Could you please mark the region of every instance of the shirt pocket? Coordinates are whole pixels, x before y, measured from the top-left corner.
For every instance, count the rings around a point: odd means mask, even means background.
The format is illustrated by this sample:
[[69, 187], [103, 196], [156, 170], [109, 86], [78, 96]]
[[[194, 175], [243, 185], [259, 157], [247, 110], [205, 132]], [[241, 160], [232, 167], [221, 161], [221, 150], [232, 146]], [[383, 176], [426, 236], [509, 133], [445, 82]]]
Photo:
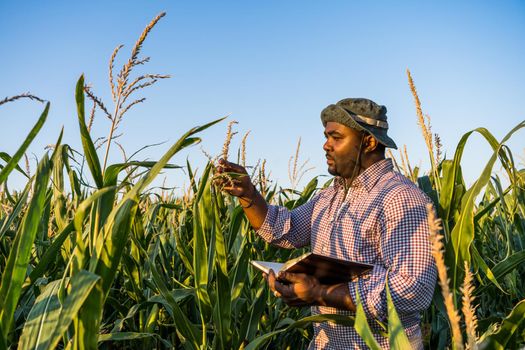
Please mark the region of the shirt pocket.
[[359, 230], [360, 234], [356, 240], [355, 248], [358, 253], [356, 255], [359, 259], [358, 261], [360, 262], [372, 264], [376, 263], [378, 258], [378, 242], [379, 238], [377, 234], [377, 230], [373, 227], [368, 227], [364, 224]]
[[353, 215], [345, 215], [345, 217], [341, 220], [338, 234], [343, 237], [342, 242], [344, 242], [341, 251], [346, 258], [357, 262], [370, 263], [376, 262], [378, 255], [378, 231], [373, 220], [364, 220]]

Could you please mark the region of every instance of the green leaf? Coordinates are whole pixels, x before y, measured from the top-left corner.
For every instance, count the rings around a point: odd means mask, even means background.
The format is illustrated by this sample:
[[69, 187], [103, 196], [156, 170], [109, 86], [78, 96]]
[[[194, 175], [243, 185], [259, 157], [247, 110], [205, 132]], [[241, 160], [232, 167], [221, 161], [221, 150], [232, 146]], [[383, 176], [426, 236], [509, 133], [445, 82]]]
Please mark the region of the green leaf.
[[64, 333], [68, 328], [99, 278], [98, 276], [82, 269], [70, 279], [70, 292], [65, 299], [63, 303], [61, 303], [58, 296], [60, 288], [61, 280], [52, 281], [37, 299], [30, 312], [24, 326], [20, 340], [19, 349], [54, 349]]
[[449, 160], [444, 160], [441, 164], [443, 177], [441, 183], [441, 188], [439, 200], [440, 200], [440, 216], [444, 223], [448, 223], [451, 218], [453, 212], [459, 208], [453, 208], [453, 198], [457, 184], [462, 181], [459, 169], [461, 159], [466, 139], [462, 143], [461, 141], [456, 150], [456, 154], [453, 161]]
[[355, 323], [354, 327], [356, 331], [361, 337], [365, 342], [368, 347], [373, 350], [381, 350], [381, 346], [377, 342], [369, 325], [367, 319], [366, 314], [363, 307], [357, 287], [356, 288], [356, 304]]
[[295, 329], [304, 329], [312, 323], [328, 322], [332, 322], [338, 324], [348, 326], [354, 326], [354, 317], [336, 314], [320, 314], [318, 315], [308, 316], [301, 319], [289, 325], [288, 327], [268, 333], [257, 338], [248, 344], [245, 350], [254, 350], [258, 349], [262, 346], [268, 341], [276, 335], [283, 332], [288, 332]]
[[51, 164], [46, 154], [39, 164], [35, 177], [33, 192], [33, 196], [17, 233], [4, 269], [2, 272], [2, 278], [0, 288], [0, 327], [3, 333], [0, 335], [6, 339], [12, 324], [14, 312], [21, 293], [22, 284], [26, 278], [27, 267], [33, 245], [39, 225], [41, 217], [44, 211], [47, 186], [49, 181]]
[[85, 122], [84, 89], [84, 75], [81, 75], [77, 82], [75, 98], [76, 98], [77, 112], [79, 125], [82, 144], [87, 163], [93, 178], [98, 188], [103, 187], [103, 177], [99, 159], [93, 142]]
[[[140, 167], [151, 168], [157, 163], [152, 161], [130, 161], [132, 162], [119, 163], [108, 166], [104, 172], [103, 187], [114, 186], [114, 190], [110, 191], [100, 198], [97, 208], [98, 212], [98, 227], [102, 227], [106, 222], [107, 218], [114, 207], [115, 198], [118, 187], [116, 187], [119, 173], [130, 167]], [[176, 169], [181, 167], [171, 164], [165, 164], [164, 168]]]
[[4, 221], [0, 228], [0, 240], [2, 239], [7, 230], [8, 230], [18, 217], [21, 212], [21, 210], [25, 208], [27, 201], [28, 196], [31, 185], [30, 187], [31, 182], [29, 182], [25, 189], [21, 194], [18, 200], [14, 206], [12, 211], [9, 215]]
[[82, 202], [78, 207], [75, 213], [74, 220], [74, 224], [76, 232], [83, 232], [83, 228], [82, 225], [85, 217], [90, 208], [94, 201], [98, 200], [102, 196], [111, 191], [115, 191], [115, 186], [107, 186], [109, 187], [104, 187], [96, 191]]
[[470, 246], [474, 238], [474, 201], [481, 191], [489, 182], [493, 166], [495, 162], [500, 154], [501, 146], [517, 131], [525, 126], [525, 120], [511, 130], [496, 147], [494, 144], [494, 138], [490, 132], [483, 128], [479, 128], [464, 135], [461, 140], [456, 151], [454, 161], [459, 162], [458, 151], [460, 155], [468, 137], [472, 132], [477, 131], [483, 135], [495, 149], [492, 156], [486, 165], [481, 175], [471, 188], [466, 192], [462, 199], [460, 214], [451, 233], [451, 238], [447, 247], [447, 264], [451, 269], [451, 282], [453, 290], [458, 290], [463, 272], [462, 268], [464, 260], [470, 262]]
[[[8, 154], [5, 152], [0, 152], [0, 159], [4, 160], [7, 164], [8, 163], [11, 161], [12, 157]], [[17, 163], [14, 169], [18, 171], [27, 178], [29, 179], [29, 176]], [[5, 167], [2, 165], [0, 165], [0, 169], [2, 169]]]
[[169, 348], [173, 348], [173, 344], [166, 340], [162, 338], [157, 334], [153, 333], [125, 332], [114, 332], [107, 334], [100, 334], [98, 338], [98, 342], [116, 341], [135, 340], [140, 339], [151, 338], [155, 338], [162, 342], [165, 347]]
[[31, 130], [23, 143], [13, 156], [7, 163], [0, 171], [0, 184], [4, 183], [11, 172], [14, 169], [18, 166], [18, 163], [38, 133], [41, 129], [47, 118], [50, 106], [50, 102], [47, 102], [43, 112]]
[[519, 327], [525, 320], [525, 299], [516, 304], [511, 312], [502, 322], [499, 328], [493, 334], [487, 335], [483, 341], [479, 346], [480, 349], [492, 349], [501, 350], [505, 349], [508, 342], [513, 337], [515, 332]]
[[392, 349], [408, 349], [412, 348], [411, 344], [406, 334], [403, 326], [394, 305], [388, 283], [388, 279], [387, 277], [386, 286], [387, 303], [388, 317], [388, 326], [389, 344]]
[[[240, 296], [245, 283], [246, 278], [248, 270], [250, 255], [249, 245], [247, 243], [247, 238], [245, 235], [242, 240], [241, 246], [238, 252], [233, 254], [238, 256], [233, 267], [230, 272], [231, 296], [232, 300], [236, 300]], [[230, 235], [234, 235], [241, 230], [236, 230], [230, 233]], [[237, 207], [233, 210], [236, 212], [241, 208]], [[232, 222], [234, 221], [232, 217]]]
[[279, 334], [287, 331], [286, 327], [285, 329], [282, 329], [270, 332], [258, 337], [249, 343], [245, 348], [245, 350], [256, 350], [260, 348], [264, 345], [275, 336]]
[[[5, 339], [2, 337], [0, 337], [0, 350], [5, 350], [9, 349], [7, 348], [6, 339]], [[3, 334], [3, 332], [0, 324], [0, 334]]]
[[241, 326], [240, 335], [242, 337], [247, 341], [251, 341], [255, 335], [257, 331], [262, 314], [263, 315], [266, 305], [266, 301], [267, 299], [265, 294], [266, 288], [266, 284], [259, 284], [258, 288], [254, 294], [252, 305], [250, 305], [248, 322], [244, 321]]
[[[525, 251], [520, 251], [513, 254], [504, 260], [495, 265], [492, 270], [494, 281], [502, 280], [504, 276], [513, 271], [520, 265], [525, 262]], [[489, 286], [482, 286], [476, 290], [476, 294], [480, 295], [484, 293]], [[495, 284], [498, 286], [497, 281]], [[499, 289], [503, 290], [500, 286]]]
[[[230, 349], [232, 337], [231, 320], [231, 287], [229, 282], [227, 264], [228, 258], [226, 244], [221, 226], [221, 222], [219, 214], [219, 210], [216, 197], [212, 195], [212, 200], [211, 204], [212, 212], [212, 219], [214, 223], [212, 227], [212, 234], [215, 233], [215, 245], [216, 251], [215, 258], [216, 280], [216, 288], [215, 293], [216, 297], [213, 314], [216, 334], [218, 338], [219, 348], [224, 349]], [[211, 180], [209, 185], [211, 187]]]
[[108, 186], [95, 191], [95, 192], [79, 204], [75, 213], [74, 220], [73, 220], [75, 229], [77, 233], [76, 246], [74, 251], [73, 264], [73, 273], [78, 270], [83, 269], [88, 257], [86, 253], [86, 249], [84, 241], [83, 232], [83, 225], [84, 219], [94, 202], [98, 200], [102, 197], [109, 192], [114, 192], [116, 186]]
[[157, 335], [150, 333], [127, 332], [112, 332], [114, 333], [104, 334], [100, 334], [98, 338], [98, 342], [113, 341], [134, 340], [147, 338], [151, 337], [155, 337]]
[[181, 335], [184, 340], [185, 338], [194, 349], [200, 349], [201, 340], [201, 332], [191, 322], [179, 306], [173, 294], [169, 292], [161, 276], [156, 269], [154, 260], [149, 264], [154, 282], [163, 297], [168, 302], [165, 305], [173, 320], [176, 326], [177, 333]]
[[55, 261], [64, 242], [74, 230], [74, 223], [70, 222], [62, 231], [55, 236], [51, 245], [46, 250], [43, 256], [40, 260], [38, 264], [31, 272], [29, 276], [29, 280], [33, 283], [39, 278], [42, 277], [52, 263]]
[[192, 189], [194, 194], [196, 194], [198, 190], [197, 187], [197, 185], [195, 179], [196, 174], [193, 171], [188, 159], [186, 160], [188, 175]]
[[197, 194], [194, 199], [193, 218], [193, 256], [194, 278], [197, 300], [201, 315], [203, 328], [206, 327], [204, 319], [209, 319], [212, 309], [210, 298], [208, 293], [209, 267], [208, 254], [214, 250], [209, 248], [208, 240], [206, 233], [211, 231], [211, 227], [213, 223], [214, 218], [211, 214], [211, 199], [209, 175], [211, 170], [209, 162], [202, 176]]
[[493, 272], [488, 266], [480, 255], [475, 245], [471, 245], [471, 252], [474, 259], [474, 261], [477, 265], [483, 272], [489, 280], [490, 281], [499, 289], [504, 293], [506, 293], [502, 287], [501, 287], [497, 281], [497, 279]]

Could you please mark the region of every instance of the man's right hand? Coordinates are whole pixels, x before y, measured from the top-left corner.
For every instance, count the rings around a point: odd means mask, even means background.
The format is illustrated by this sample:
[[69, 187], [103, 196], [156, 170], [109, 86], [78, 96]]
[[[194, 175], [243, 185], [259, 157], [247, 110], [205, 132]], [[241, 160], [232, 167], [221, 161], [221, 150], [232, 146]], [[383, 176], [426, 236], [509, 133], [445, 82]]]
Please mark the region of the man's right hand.
[[220, 174], [233, 173], [231, 177], [231, 181], [229, 181], [223, 177], [220, 181], [223, 190], [234, 196], [239, 197], [246, 200], [253, 200], [256, 191], [246, 170], [243, 166], [220, 159], [218, 162], [217, 172]]
[[222, 174], [231, 173], [231, 181], [225, 178], [225, 176], [220, 176], [218, 181], [223, 190], [234, 196], [238, 197], [241, 205], [252, 227], [257, 230], [262, 226], [268, 211], [268, 205], [262, 195], [258, 193], [255, 187], [252, 183], [248, 174], [245, 168], [237, 164], [229, 162], [221, 158], [218, 163], [217, 171], [219, 175]]

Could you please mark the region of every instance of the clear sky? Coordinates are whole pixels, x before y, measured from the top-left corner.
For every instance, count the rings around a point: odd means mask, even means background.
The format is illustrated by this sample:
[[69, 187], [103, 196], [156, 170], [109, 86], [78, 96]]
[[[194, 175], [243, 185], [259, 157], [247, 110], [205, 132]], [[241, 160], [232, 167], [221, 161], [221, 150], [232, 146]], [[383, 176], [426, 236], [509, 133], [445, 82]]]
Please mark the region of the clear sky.
[[[287, 164], [300, 136], [302, 140], [301, 156], [316, 168], [305, 177], [327, 173], [322, 144], [324, 140], [319, 114], [326, 105], [347, 97], [368, 97], [388, 107], [391, 137], [401, 146], [406, 144], [412, 163], [426, 165], [427, 153], [416, 122], [416, 114], [405, 71], [410, 68], [419, 92], [424, 111], [431, 116], [433, 131], [439, 134], [450, 158], [462, 134], [483, 125], [500, 138], [525, 117], [525, 3], [520, 1], [125, 1], [28, 1], [0, 0], [0, 99], [27, 91], [52, 102], [47, 123], [29, 150], [40, 159], [45, 145], [54, 143], [62, 125], [65, 129], [64, 142], [81, 149], [74, 102], [74, 85], [82, 72], [98, 95], [111, 107], [107, 75], [109, 57], [117, 44], [125, 44], [116, 62], [118, 68], [125, 62], [133, 45], [147, 23], [163, 10], [167, 13], [150, 34], [143, 48], [142, 56], [151, 56], [151, 61], [135, 73], [168, 73], [174, 77], [136, 95], [147, 97], [146, 101], [127, 114], [120, 127], [121, 142], [129, 154], [145, 145], [168, 141], [162, 145], [143, 151], [138, 158], [156, 159], [188, 129], [225, 115], [239, 122], [232, 149], [237, 148], [244, 133], [251, 130], [247, 145], [248, 163], [253, 164], [260, 158], [267, 160], [267, 167], [280, 185], [288, 186]], [[43, 108], [40, 103], [24, 100], [0, 106], [0, 151], [15, 153]], [[463, 166], [469, 183], [476, 179], [492, 152], [477, 135], [466, 148]], [[203, 149], [212, 154], [219, 154], [228, 122], [224, 122], [203, 133]], [[198, 146], [172, 159], [174, 163], [184, 164], [186, 155], [197, 166], [204, 158]], [[98, 113], [93, 130], [94, 138], [108, 135], [109, 121]], [[517, 159], [523, 159], [525, 144], [522, 131], [509, 143]], [[168, 186], [182, 186], [183, 180], [174, 171], [166, 173]], [[111, 162], [121, 161], [121, 153], [114, 147]], [[9, 183], [18, 186], [15, 177]]]

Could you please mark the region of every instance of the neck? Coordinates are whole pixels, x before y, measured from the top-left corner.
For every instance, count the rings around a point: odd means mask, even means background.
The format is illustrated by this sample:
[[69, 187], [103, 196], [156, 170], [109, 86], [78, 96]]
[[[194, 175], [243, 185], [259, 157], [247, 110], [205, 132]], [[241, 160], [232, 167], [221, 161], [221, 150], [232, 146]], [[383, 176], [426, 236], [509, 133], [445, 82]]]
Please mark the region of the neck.
[[356, 165], [356, 169], [350, 177], [344, 178], [345, 182], [345, 190], [346, 190], [351, 186], [353, 182], [360, 174], [366, 170], [366, 168], [365, 167]]
[[356, 164], [356, 168], [351, 176], [345, 179], [345, 185], [346, 183], [345, 189], [351, 186], [354, 180], [362, 173], [368, 168], [375, 163], [385, 159], [384, 154], [372, 153], [362, 157], [360, 161]]

